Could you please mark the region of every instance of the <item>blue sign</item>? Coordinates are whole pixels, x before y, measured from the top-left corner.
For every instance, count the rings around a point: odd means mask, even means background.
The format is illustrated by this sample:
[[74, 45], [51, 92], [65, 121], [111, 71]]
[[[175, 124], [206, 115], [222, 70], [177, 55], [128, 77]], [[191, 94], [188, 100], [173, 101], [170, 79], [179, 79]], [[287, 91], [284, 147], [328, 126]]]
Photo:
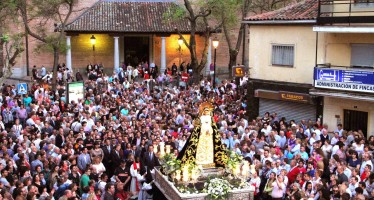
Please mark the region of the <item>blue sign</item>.
[[26, 83], [19, 83], [17, 86], [17, 93], [19, 94], [23, 94], [21, 95], [27, 94], [27, 90], [28, 88]]
[[374, 93], [374, 71], [352, 70], [345, 70], [326, 68], [315, 68], [314, 73], [314, 86], [317, 88], [323, 88], [352, 91]]

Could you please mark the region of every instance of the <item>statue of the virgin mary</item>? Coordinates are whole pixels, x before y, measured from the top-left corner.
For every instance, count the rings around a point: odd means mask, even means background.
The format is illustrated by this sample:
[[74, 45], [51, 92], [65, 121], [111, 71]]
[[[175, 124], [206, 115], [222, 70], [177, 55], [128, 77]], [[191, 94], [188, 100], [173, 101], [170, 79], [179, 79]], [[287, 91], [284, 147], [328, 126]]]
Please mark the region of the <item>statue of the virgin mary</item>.
[[205, 102], [200, 105], [199, 110], [199, 118], [194, 120], [194, 128], [184, 147], [179, 153], [178, 157], [181, 161], [182, 165], [187, 164], [193, 163], [201, 166], [205, 168], [224, 167], [227, 157], [224, 146], [222, 145], [221, 138], [216, 125], [213, 120], [213, 113], [214, 107], [210, 102]]

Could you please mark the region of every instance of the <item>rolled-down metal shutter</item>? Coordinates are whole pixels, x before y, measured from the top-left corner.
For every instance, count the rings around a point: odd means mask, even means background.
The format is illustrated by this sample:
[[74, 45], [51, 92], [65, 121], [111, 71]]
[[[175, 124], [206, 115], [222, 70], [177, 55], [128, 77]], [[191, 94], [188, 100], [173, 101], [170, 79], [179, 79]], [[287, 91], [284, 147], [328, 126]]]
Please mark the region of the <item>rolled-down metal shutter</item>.
[[315, 105], [299, 103], [285, 101], [281, 101], [268, 99], [264, 99], [260, 98], [259, 111], [260, 116], [262, 116], [267, 112], [272, 113], [276, 112], [279, 118], [285, 117], [287, 121], [294, 120], [298, 123], [302, 120], [308, 120], [310, 119], [314, 121], [316, 120], [316, 107]]

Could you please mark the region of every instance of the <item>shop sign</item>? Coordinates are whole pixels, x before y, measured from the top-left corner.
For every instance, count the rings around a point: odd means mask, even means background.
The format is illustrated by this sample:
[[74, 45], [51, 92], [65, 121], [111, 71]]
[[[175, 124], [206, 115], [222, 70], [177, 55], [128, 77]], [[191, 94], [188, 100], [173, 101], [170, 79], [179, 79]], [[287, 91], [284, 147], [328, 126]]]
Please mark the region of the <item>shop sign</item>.
[[238, 77], [240, 78], [245, 76], [245, 67], [243, 66], [235, 66], [231, 69], [233, 70], [232, 73], [234, 77], [238, 78]]
[[302, 102], [306, 103], [309, 102], [310, 98], [309, 95], [299, 93], [295, 93], [285, 92], [281, 91], [280, 93], [279, 91], [279, 96], [280, 100], [289, 101]]
[[314, 68], [314, 87], [319, 88], [331, 89], [349, 91], [359, 92], [374, 93], [374, 71], [356, 70], [345, 70], [325, 68]]

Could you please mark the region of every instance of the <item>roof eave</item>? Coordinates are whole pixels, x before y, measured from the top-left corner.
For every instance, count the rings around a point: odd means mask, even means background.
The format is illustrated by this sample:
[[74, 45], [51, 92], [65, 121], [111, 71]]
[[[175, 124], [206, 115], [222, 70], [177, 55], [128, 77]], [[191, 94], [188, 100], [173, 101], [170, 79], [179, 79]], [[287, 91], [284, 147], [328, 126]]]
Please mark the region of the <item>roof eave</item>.
[[314, 20], [256, 20], [258, 21], [252, 20], [244, 20], [240, 23], [242, 23], [250, 25], [266, 25], [271, 24], [275, 25], [292, 24], [315, 24], [317, 23], [316, 19], [312, 19]]
[[[72, 29], [68, 29], [70, 30], [66, 30], [63, 32], [70, 33], [80, 33], [84, 34], [91, 33], [128, 33], [134, 33], [151, 34], [160, 34], [164, 33], [169, 34], [178, 34], [178, 32], [174, 31], [135, 31], [117, 30], [84, 30]], [[188, 34], [191, 32], [189, 31], [180, 31], [181, 34]], [[202, 34], [205, 32], [203, 31], [197, 31], [194, 33], [198, 34]]]

